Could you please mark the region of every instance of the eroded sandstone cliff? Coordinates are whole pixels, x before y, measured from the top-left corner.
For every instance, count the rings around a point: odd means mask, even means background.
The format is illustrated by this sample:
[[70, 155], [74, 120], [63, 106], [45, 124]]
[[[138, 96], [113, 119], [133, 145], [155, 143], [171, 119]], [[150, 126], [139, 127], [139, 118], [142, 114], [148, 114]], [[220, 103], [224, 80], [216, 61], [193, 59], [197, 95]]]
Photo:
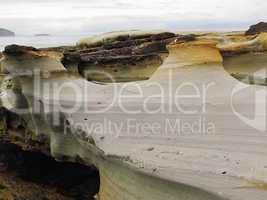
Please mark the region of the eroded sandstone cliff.
[[[1, 119], [1, 138], [21, 146], [26, 150], [37, 150], [63, 161], [77, 162], [97, 167], [100, 173], [100, 200], [138, 200], [174, 200], [178, 199], [189, 200], [249, 199], [253, 196], [266, 198], [266, 191], [250, 185], [250, 169], [255, 169], [254, 179], [264, 181], [266, 141], [260, 132], [245, 126], [232, 112], [229, 101], [232, 89], [240, 83], [224, 71], [222, 64], [224, 56], [250, 52], [261, 52], [266, 50], [266, 35], [252, 36], [225, 34], [211, 34], [179, 35], [163, 32], [141, 34], [128, 32], [104, 35], [83, 40], [73, 47], [64, 47], [45, 49], [37, 49], [30, 47], [10, 46], [3, 52], [1, 84], [1, 106], [4, 107]], [[120, 88], [129, 87], [125, 91], [127, 95], [139, 94], [138, 88], [142, 89], [144, 96], [123, 102], [132, 109], [142, 109], [148, 98], [155, 97], [149, 106], [153, 107], [159, 105], [172, 109], [177, 102], [171, 102], [170, 98], [175, 92], [175, 88], [187, 81], [197, 86], [201, 86], [212, 83], [209, 94], [205, 95], [206, 101], [202, 102], [202, 98], [180, 99], [179, 103], [185, 108], [192, 107], [202, 110], [204, 105], [208, 112], [195, 114], [207, 118], [216, 124], [217, 131], [212, 135], [207, 136], [203, 135], [170, 135], [169, 129], [163, 129], [159, 135], [149, 132], [135, 131], [128, 133], [126, 127], [117, 133], [105, 132], [105, 129], [89, 128], [93, 124], [104, 124], [106, 118], [127, 125], [127, 119], [135, 118], [139, 123], [148, 122], [162, 124], [165, 119], [176, 118], [193, 121], [192, 115], [185, 116], [179, 109], [169, 113], [159, 113], [153, 114], [142, 111], [137, 114], [125, 113], [120, 107], [117, 99], [106, 112], [97, 112], [108, 105], [113, 93], [113, 85], [105, 76], [92, 73], [96, 71], [113, 76], [115, 82], [133, 81], [135, 87], [122, 83], [113, 84]], [[251, 115], [248, 105], [255, 105], [249, 95], [260, 88], [252, 86], [236, 101], [243, 111]], [[35, 70], [41, 71], [39, 85], [44, 86], [53, 83], [60, 89], [62, 96], [51, 95], [56, 91], [41, 90], [37, 94], [33, 87], [36, 74]], [[75, 83], [75, 91], [70, 91], [62, 86]], [[249, 140], [252, 136], [258, 145], [255, 151]], [[157, 90], [148, 86], [160, 85], [163, 92], [159, 95]], [[78, 105], [78, 109], [72, 112], [67, 109], [73, 105]], [[26, 109], [27, 113], [19, 113], [20, 109]], [[184, 91], [190, 94], [190, 88]], [[251, 190], [242, 190], [243, 186]], [[246, 162], [253, 157], [253, 162]], [[142, 80], [148, 81], [136, 82]]]

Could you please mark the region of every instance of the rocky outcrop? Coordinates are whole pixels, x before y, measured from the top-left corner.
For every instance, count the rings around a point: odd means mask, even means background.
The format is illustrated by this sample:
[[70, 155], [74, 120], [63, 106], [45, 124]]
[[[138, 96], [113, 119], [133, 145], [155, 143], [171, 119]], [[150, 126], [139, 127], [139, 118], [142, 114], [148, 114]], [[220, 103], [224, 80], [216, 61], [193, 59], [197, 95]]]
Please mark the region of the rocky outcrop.
[[0, 37], [6, 37], [15, 36], [15, 33], [11, 31], [6, 29], [0, 28]]
[[[134, 31], [130, 32], [115, 32], [84, 39], [77, 44], [81, 49], [74, 51], [65, 52], [62, 61], [63, 65], [70, 71], [77, 71], [88, 80], [99, 81], [112, 81], [121, 82], [135, 80], [141, 80], [148, 79], [151, 75], [163, 62], [164, 56], [168, 54], [167, 45], [176, 39], [176, 35], [174, 33], [164, 32], [149, 32]], [[183, 40], [192, 40], [193, 36], [181, 38]], [[129, 75], [128, 71], [135, 71]], [[108, 74], [112, 76], [107, 76]]]
[[249, 30], [247, 30], [245, 34], [248, 35], [252, 35], [259, 34], [263, 32], [267, 32], [267, 23], [265, 22], [260, 22], [260, 23], [250, 26]]
[[141, 39], [147, 39], [151, 37], [155, 40], [160, 40], [169, 38], [175, 36], [175, 34], [166, 32], [158, 31], [152, 31], [148, 32], [144, 31], [135, 30], [131, 31], [111, 32], [82, 39], [76, 44], [80, 46], [85, 46], [89, 48], [102, 46], [105, 44], [121, 41], [125, 41]]
[[237, 54], [241, 54], [251, 52], [259, 52], [266, 51], [267, 49], [267, 33], [260, 33], [256, 38], [239, 42], [231, 42], [220, 44], [217, 45], [217, 48], [219, 48], [221, 52], [224, 56], [229, 56]]
[[198, 41], [181, 43], [173, 43], [168, 46], [168, 49], [170, 53], [168, 59], [172, 59], [175, 60], [175, 66], [173, 67], [177, 68], [177, 64], [179, 66], [190, 66], [198, 64], [222, 63], [223, 59], [221, 55], [219, 50], [216, 48], [216, 44], [212, 41], [207, 41], [202, 40]]
[[26, 200], [46, 200], [61, 200], [84, 199], [93, 200], [94, 195], [98, 193], [99, 189], [99, 177], [98, 172], [96, 169], [76, 163], [58, 162], [54, 159], [41, 153], [38, 150], [34, 151], [25, 151], [19, 146], [5, 142], [1, 138], [0, 143], [0, 199], [11, 200], [17, 199]]
[[36, 48], [32, 47], [25, 46], [15, 45], [10, 45], [6, 47], [5, 48], [4, 53], [9, 54], [15, 56], [20, 55], [28, 53], [26, 52], [36, 53], [37, 56], [38, 50]]
[[[97, 167], [100, 173], [100, 185], [99, 198], [105, 200], [161, 200], [165, 199], [172, 200], [221, 200], [226, 199], [237, 200], [266, 199], [266, 191], [250, 181], [250, 178], [264, 182], [266, 178], [266, 142], [264, 133], [259, 124], [250, 128], [235, 115], [230, 101], [233, 96], [233, 88], [240, 83], [223, 70], [221, 52], [226, 52], [230, 49], [229, 45], [236, 45], [231, 52], [240, 52], [239, 45], [245, 43], [248, 50], [261, 51], [265, 49], [265, 36], [234, 41], [228, 41], [229, 37], [219, 35], [215, 37], [181, 36], [169, 33], [137, 34], [130, 36], [127, 32], [126, 36], [121, 34], [110, 37], [92, 38], [67, 49], [61, 48], [41, 49], [15, 46], [7, 47], [2, 62], [3, 67], [8, 73], [1, 80], [0, 105], [16, 116], [8, 117], [1, 115], [1, 130], [6, 140], [13, 141], [27, 150], [37, 149], [61, 161], [69, 161]], [[64, 73], [69, 73], [74, 69], [88, 80], [106, 81], [103, 77], [87, 76], [85, 71], [109, 72], [118, 80], [128, 80], [141, 74], [143, 79], [146, 75], [144, 69], [158, 68], [149, 80], [130, 84], [96, 84], [77, 77], [41, 77], [37, 85], [44, 89], [37, 92], [32, 89], [34, 77], [12, 76], [17, 69], [40, 69], [52, 72], [63, 67], [60, 58], [67, 69]], [[253, 112], [250, 107], [264, 108], [264, 104], [250, 97], [260, 90], [254, 86], [249, 86], [249, 90], [244, 91], [241, 95], [235, 94], [234, 102], [242, 113], [252, 116]], [[177, 128], [177, 119], [184, 125], [202, 126], [198, 128]], [[22, 114], [15, 109], [21, 107], [30, 111]], [[118, 94], [126, 98], [111, 98]], [[266, 90], [259, 95], [264, 98]], [[106, 122], [113, 127], [106, 127]], [[250, 175], [253, 168], [254, 176]], [[202, 125], [202, 116], [205, 118]], [[260, 187], [265, 188], [265, 183]], [[158, 128], [154, 129], [154, 123]]]
[[65, 69], [63, 65], [62, 65], [60, 61], [63, 55], [60, 51], [48, 50], [42, 50], [31, 47], [15, 45], [10, 45], [4, 48], [6, 49], [3, 52], [3, 57], [6, 57], [5, 58], [1, 63], [1, 69], [2, 73], [13, 73], [11, 72], [20, 73], [25, 73], [31, 71], [32, 73], [33, 69], [33, 65], [36, 71], [45, 72], [50, 71], [48, 72], [65, 71]]

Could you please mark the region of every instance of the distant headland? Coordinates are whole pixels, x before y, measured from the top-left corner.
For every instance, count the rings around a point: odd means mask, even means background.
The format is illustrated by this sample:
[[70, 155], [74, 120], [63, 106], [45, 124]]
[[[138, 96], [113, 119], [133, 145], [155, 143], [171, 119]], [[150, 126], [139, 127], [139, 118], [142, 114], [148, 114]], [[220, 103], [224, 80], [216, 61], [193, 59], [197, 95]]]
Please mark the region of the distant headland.
[[250, 26], [249, 30], [247, 30], [245, 34], [247, 35], [251, 35], [258, 34], [262, 32], [267, 32], [267, 22], [260, 22], [260, 23]]
[[2, 28], [0, 28], [0, 37], [6, 37], [15, 36], [15, 33], [9, 30]]

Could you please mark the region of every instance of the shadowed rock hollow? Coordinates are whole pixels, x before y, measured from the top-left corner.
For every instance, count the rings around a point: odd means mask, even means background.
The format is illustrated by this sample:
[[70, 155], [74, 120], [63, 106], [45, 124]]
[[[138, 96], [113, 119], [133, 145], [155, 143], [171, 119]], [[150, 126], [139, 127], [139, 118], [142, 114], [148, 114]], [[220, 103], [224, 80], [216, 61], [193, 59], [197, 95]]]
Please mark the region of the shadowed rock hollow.
[[[11, 200], [11, 195], [17, 199], [41, 200], [39, 199], [54, 200], [64, 199], [69, 200], [78, 199], [83, 199], [92, 200], [95, 194], [97, 194], [99, 190], [99, 176], [98, 171], [94, 168], [89, 167], [76, 163], [62, 162], [58, 162], [52, 158], [39, 152], [24, 151], [21, 147], [6, 142], [0, 141], [0, 178], [4, 172], [5, 177], [0, 179], [0, 199], [4, 197], [5, 200]], [[17, 184], [13, 186], [12, 180], [8, 181], [13, 175], [15, 180], [17, 180]], [[23, 188], [27, 189], [27, 191], [18, 191]], [[22, 184], [26, 182], [25, 186], [19, 184]]]

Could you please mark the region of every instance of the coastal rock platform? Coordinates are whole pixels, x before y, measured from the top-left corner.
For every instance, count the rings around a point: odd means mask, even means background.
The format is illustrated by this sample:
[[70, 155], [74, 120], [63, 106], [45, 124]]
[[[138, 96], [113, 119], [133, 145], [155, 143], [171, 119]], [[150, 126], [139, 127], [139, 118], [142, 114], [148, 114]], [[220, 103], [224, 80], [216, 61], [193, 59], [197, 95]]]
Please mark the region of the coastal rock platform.
[[[5, 114], [1, 115], [1, 138], [31, 151], [39, 151], [60, 161], [78, 162], [98, 168], [100, 176], [100, 189], [97, 197], [102, 200], [222, 200], [267, 200], [267, 134], [265, 125], [266, 119], [266, 86], [245, 84], [228, 73], [223, 66], [225, 58], [250, 53], [264, 53], [266, 49], [266, 34], [247, 36], [243, 34], [223, 33], [204, 33], [192, 35], [174, 34], [166, 32], [134, 33], [125, 32], [89, 38], [80, 41], [76, 46], [64, 48], [36, 49], [31, 47], [9, 46], [3, 53], [1, 64], [1, 105]], [[35, 70], [39, 70], [39, 76]]]

